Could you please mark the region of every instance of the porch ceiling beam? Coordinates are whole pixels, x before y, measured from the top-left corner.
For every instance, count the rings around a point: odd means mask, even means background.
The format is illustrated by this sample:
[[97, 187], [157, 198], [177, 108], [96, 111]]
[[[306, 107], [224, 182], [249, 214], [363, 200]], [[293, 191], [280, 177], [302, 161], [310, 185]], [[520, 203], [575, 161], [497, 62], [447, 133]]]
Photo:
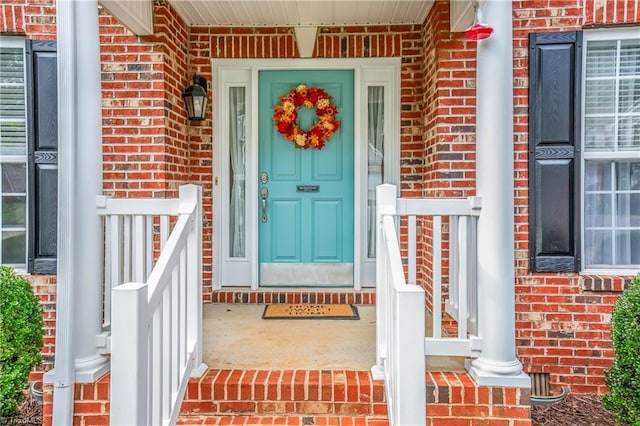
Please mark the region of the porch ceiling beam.
[[153, 34], [153, 0], [100, 0], [99, 3], [121, 22], [137, 35], [148, 35]]

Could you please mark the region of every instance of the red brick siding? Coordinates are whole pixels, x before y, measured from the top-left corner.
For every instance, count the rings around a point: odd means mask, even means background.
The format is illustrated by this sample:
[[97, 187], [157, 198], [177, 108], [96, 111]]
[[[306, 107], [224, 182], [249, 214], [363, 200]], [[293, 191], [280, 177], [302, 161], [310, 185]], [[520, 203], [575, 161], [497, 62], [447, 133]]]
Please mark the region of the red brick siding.
[[5, 33], [9, 35], [20, 35], [25, 36], [30, 39], [35, 39], [48, 40], [55, 39], [56, 32], [55, 0], [42, 0], [38, 1], [28, 0], [4, 0], [0, 6], [0, 34]]
[[603, 369], [610, 365], [613, 355], [610, 340], [610, 312], [624, 281], [621, 277], [595, 277], [576, 274], [530, 273], [528, 258], [528, 134], [528, 34], [533, 31], [561, 31], [580, 30], [582, 26], [621, 23], [640, 23], [640, 8], [636, 0], [613, 0], [577, 2], [568, 0], [547, 0], [543, 1], [514, 1], [514, 116], [515, 220], [516, 296], [516, 334], [518, 354], [527, 372], [549, 372], [553, 384], [570, 385], [573, 393], [596, 392], [604, 394]]
[[100, 32], [103, 92], [103, 131], [104, 187], [106, 194], [124, 197], [177, 197], [177, 188], [189, 180], [188, 160], [189, 154], [186, 113], [181, 95], [190, 78], [187, 65], [187, 31], [185, 25], [172, 8], [159, 1], [154, 8], [154, 35], [138, 38], [110, 15], [101, 12], [100, 21]]
[[[432, 197], [463, 197], [475, 195], [475, 54], [476, 43], [464, 39], [463, 34], [449, 32], [450, 10], [448, 1], [438, 1], [433, 6], [424, 24], [424, 55], [423, 59], [424, 69], [423, 113], [425, 125], [423, 131], [424, 172], [423, 191], [415, 196]], [[424, 218], [418, 222], [421, 240], [417, 247], [422, 248], [422, 261], [419, 276], [423, 281], [426, 292], [426, 301], [428, 309], [432, 307], [432, 290], [431, 279], [433, 268], [431, 256], [426, 248], [432, 246], [432, 219]], [[448, 225], [446, 221], [443, 225], [443, 281], [448, 282]], [[446, 286], [443, 290], [443, 296], [447, 297]]]

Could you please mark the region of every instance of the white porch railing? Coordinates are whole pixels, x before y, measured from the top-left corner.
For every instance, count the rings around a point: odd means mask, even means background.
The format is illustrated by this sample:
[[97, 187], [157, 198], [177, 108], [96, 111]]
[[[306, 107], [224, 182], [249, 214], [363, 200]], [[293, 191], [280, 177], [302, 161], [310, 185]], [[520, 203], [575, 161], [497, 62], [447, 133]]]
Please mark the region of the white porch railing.
[[111, 400], [110, 419], [112, 425], [158, 425], [175, 424], [189, 377], [193, 372], [202, 373], [202, 342], [201, 273], [202, 244], [201, 240], [202, 216], [201, 190], [199, 186], [187, 185], [180, 188], [180, 199], [121, 199], [98, 197], [99, 214], [105, 216], [105, 324], [111, 328]]
[[[376, 365], [371, 369], [375, 379], [384, 379], [390, 424], [395, 425], [424, 425], [426, 421], [425, 355], [478, 357], [481, 349], [481, 341], [475, 334], [476, 291], [475, 282], [475, 225], [480, 208], [480, 200], [477, 196], [464, 199], [405, 199], [396, 197], [396, 186], [384, 184], [377, 187], [377, 296]], [[417, 269], [416, 251], [417, 243], [417, 216], [432, 217], [431, 243], [427, 247], [432, 263], [431, 287], [433, 312], [433, 329], [429, 338], [425, 335], [425, 292], [421, 286], [416, 285]], [[443, 250], [448, 246], [449, 268], [449, 298], [455, 297], [455, 302], [447, 302], [447, 306], [457, 319], [466, 319], [458, 322], [456, 336], [443, 338], [442, 327], [442, 266]], [[408, 280], [405, 277], [395, 216], [407, 216], [407, 264]], [[442, 236], [443, 217], [448, 217], [449, 241], [443, 241]]]

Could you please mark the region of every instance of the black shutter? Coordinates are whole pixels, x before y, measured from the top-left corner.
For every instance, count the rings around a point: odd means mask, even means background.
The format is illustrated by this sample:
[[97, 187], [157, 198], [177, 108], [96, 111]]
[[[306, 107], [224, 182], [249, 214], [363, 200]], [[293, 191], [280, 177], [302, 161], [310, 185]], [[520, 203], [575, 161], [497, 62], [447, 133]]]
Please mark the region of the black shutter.
[[28, 146], [29, 206], [29, 241], [28, 270], [32, 273], [55, 273], [57, 261], [57, 195], [58, 139], [57, 87], [56, 42], [52, 41], [27, 40], [26, 45]]
[[529, 40], [530, 55], [529, 60], [529, 227], [530, 269], [535, 272], [565, 272], [580, 271], [580, 141], [582, 32], [560, 32], [556, 33], [531, 33]]

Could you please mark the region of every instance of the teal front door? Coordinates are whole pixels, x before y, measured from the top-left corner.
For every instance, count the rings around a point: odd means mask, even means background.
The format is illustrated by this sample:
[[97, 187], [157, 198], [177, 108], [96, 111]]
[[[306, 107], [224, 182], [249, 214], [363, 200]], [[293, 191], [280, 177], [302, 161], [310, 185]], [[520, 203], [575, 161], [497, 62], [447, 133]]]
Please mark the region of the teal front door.
[[[354, 177], [353, 72], [349, 70], [309, 70], [305, 71], [261, 71], [259, 75], [259, 183], [258, 187], [260, 284], [264, 286], [301, 285], [353, 285], [354, 231]], [[323, 90], [332, 97], [331, 103], [337, 107], [336, 120], [340, 122], [340, 129], [331, 135], [322, 149], [298, 147], [279, 132], [274, 123], [274, 108], [282, 103], [280, 99], [300, 85]], [[310, 107], [303, 105], [295, 109], [300, 132], [308, 132], [319, 120], [314, 107], [323, 105], [317, 102]]]

